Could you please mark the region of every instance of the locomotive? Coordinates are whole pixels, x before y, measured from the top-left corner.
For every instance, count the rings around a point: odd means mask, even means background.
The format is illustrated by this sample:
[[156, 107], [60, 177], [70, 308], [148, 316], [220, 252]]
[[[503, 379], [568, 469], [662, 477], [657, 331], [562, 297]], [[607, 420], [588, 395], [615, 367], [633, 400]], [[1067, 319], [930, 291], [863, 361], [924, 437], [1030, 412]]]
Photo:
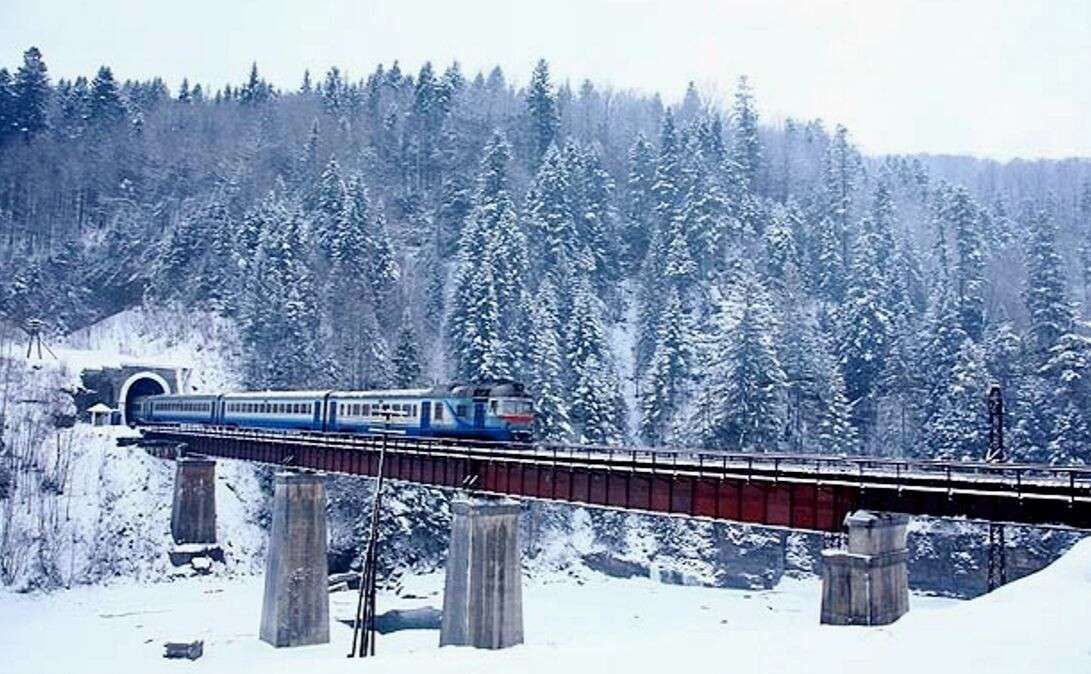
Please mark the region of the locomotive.
[[395, 433], [407, 436], [476, 439], [503, 441], [530, 441], [534, 418], [533, 405], [522, 384], [510, 381], [476, 384], [455, 384], [430, 388], [350, 391], [262, 391], [229, 393], [217, 395], [153, 395], [140, 400], [131, 421], [134, 426], [165, 424], [190, 424], [226, 427], [361, 434]]

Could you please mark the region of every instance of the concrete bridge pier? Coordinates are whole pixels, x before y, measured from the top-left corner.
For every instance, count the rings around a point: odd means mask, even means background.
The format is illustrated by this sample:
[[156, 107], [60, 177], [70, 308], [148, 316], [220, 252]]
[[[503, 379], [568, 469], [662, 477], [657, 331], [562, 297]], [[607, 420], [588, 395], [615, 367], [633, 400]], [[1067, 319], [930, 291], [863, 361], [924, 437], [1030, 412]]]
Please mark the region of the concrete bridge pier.
[[449, 555], [447, 561], [440, 645], [455, 645], [494, 649], [505, 648], [523, 643], [522, 597], [521, 590], [522, 573], [518, 531], [520, 504], [509, 499], [469, 498], [456, 500], [452, 505], [453, 520]]
[[215, 475], [215, 461], [206, 458], [184, 457], [176, 460], [176, 467], [171, 519], [171, 534], [176, 544], [214, 544], [216, 540]]
[[847, 550], [824, 550], [823, 557], [821, 623], [835, 625], [886, 625], [894, 622], [909, 610], [906, 538], [906, 530], [909, 518], [904, 514], [857, 511], [846, 518], [849, 542]]
[[260, 638], [277, 648], [329, 643], [329, 612], [325, 476], [312, 473], [278, 473], [275, 478], [272, 526], [267, 554]]

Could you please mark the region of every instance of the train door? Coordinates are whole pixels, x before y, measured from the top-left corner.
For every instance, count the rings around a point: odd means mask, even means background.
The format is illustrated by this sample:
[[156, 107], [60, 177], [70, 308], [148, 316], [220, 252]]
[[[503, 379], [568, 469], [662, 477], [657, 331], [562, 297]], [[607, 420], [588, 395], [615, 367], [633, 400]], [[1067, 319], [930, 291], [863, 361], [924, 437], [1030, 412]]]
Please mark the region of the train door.
[[315, 400], [313, 404], [313, 429], [321, 429], [321, 400]]
[[338, 406], [338, 402], [332, 399], [328, 401], [329, 414], [328, 412], [328, 430], [332, 432], [336, 430], [336, 426]]
[[474, 429], [483, 429], [485, 425], [485, 402], [474, 402]]
[[422, 432], [430, 428], [431, 414], [431, 401], [422, 401], [420, 404], [420, 428]]

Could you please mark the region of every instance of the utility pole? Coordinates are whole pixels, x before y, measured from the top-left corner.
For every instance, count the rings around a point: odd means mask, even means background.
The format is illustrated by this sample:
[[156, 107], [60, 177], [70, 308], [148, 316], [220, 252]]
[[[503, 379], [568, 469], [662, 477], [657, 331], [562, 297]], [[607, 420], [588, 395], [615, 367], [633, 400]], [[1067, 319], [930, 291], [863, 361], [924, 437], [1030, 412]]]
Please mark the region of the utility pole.
[[[1003, 432], [1004, 421], [1003, 416], [1003, 397], [1000, 385], [995, 382], [990, 388], [987, 399], [989, 423], [988, 445], [986, 449], [985, 461], [989, 463], [1001, 463], [1006, 461]], [[990, 592], [1007, 583], [1006, 562], [1006, 537], [1005, 524], [990, 522], [988, 531], [987, 590]]]
[[383, 417], [384, 421], [378, 468], [377, 483], [371, 511], [368, 540], [366, 545], [359, 589], [358, 602], [355, 616], [352, 647], [348, 657], [366, 657], [375, 655], [376, 630], [375, 626], [376, 610], [377, 549], [379, 516], [384, 482], [384, 465], [389, 436], [391, 432], [389, 425], [391, 417], [404, 415], [400, 412], [385, 408], [375, 414]]

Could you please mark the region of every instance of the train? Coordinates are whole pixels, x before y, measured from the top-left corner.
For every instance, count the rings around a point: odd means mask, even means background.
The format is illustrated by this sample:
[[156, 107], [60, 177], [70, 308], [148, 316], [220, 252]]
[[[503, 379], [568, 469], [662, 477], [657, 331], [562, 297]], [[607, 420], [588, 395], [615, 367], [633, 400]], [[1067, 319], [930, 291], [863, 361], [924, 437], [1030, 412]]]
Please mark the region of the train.
[[533, 403], [522, 384], [511, 380], [476, 384], [454, 384], [429, 388], [349, 391], [259, 391], [218, 394], [151, 395], [138, 401], [130, 422], [134, 427], [179, 424], [242, 428], [272, 429], [289, 432], [303, 431], [358, 434], [394, 433], [407, 436], [504, 441], [527, 441], [531, 439], [534, 420]]

